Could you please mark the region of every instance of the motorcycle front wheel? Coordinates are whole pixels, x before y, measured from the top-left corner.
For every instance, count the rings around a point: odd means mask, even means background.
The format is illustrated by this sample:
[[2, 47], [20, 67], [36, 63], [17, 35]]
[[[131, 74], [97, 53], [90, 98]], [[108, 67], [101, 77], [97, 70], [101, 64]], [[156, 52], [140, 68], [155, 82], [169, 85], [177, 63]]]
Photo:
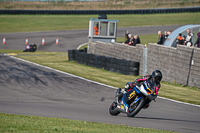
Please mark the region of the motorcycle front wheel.
[[116, 115], [115, 116], [119, 114], [120, 112], [119, 110], [118, 112], [117, 103], [115, 102], [113, 102], [110, 107], [109, 109], [109, 113], [112, 115]]
[[131, 104], [128, 110], [127, 115], [129, 117], [133, 117], [137, 114], [138, 114], [139, 111], [143, 108], [145, 104], [145, 100], [143, 96], [142, 98], [141, 98], [135, 103]]

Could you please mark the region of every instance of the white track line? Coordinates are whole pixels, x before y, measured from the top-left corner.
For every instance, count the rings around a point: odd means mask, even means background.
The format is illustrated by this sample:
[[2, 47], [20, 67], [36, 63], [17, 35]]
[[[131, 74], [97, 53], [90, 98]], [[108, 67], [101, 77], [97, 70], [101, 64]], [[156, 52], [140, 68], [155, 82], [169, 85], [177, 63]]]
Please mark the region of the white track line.
[[80, 45], [77, 47], [77, 51], [78, 50], [83, 46], [89, 43], [84, 43]]
[[[6, 55], [14, 59], [18, 60], [32, 64], [34, 64], [34, 65], [42, 67], [48, 69], [58, 72], [60, 72], [60, 73], [68, 75], [74, 77], [87, 81], [93, 83], [107, 87], [115, 89], [119, 89], [116, 87], [115, 87], [101, 83], [87, 79], [82, 77], [78, 76], [65, 72], [58, 70], [45, 66], [35, 63], [22, 59], [12, 56]], [[200, 107], [200, 105], [198, 105], [187, 103], [182, 102], [171, 99], [166, 98], [158, 96], [158, 98], [174, 102], [184, 104], [193, 106], [198, 107]]]

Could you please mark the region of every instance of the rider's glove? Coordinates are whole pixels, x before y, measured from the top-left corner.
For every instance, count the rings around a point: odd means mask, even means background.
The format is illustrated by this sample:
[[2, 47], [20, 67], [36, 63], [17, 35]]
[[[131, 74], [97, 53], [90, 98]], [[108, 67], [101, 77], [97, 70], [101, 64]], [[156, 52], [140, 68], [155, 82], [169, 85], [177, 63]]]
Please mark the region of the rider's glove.
[[128, 82], [125, 87], [125, 91], [129, 91], [127, 90], [132, 89], [134, 88], [134, 86], [132, 82]]
[[126, 91], [128, 91], [130, 87], [129, 83], [128, 85], [127, 83], [124, 89]]
[[140, 86], [140, 82], [136, 80], [135, 81], [136, 86]]
[[118, 88], [116, 92], [116, 95], [119, 95], [121, 93], [122, 89], [120, 88]]

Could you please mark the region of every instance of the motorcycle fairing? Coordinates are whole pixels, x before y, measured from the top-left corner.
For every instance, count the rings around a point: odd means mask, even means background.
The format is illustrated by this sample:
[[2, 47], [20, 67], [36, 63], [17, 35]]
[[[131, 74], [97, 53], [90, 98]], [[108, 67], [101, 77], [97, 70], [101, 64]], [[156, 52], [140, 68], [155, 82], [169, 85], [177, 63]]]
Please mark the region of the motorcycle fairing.
[[143, 97], [137, 97], [134, 101], [134, 103], [136, 103]]

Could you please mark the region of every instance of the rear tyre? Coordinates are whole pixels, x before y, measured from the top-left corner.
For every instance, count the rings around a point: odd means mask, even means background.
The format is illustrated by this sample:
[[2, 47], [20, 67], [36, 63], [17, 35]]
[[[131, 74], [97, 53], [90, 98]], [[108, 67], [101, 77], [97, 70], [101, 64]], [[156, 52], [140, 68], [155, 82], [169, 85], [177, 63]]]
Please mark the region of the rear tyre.
[[115, 116], [119, 114], [121, 112], [118, 111], [117, 104], [116, 102], [113, 102], [110, 107], [109, 110], [109, 112], [110, 114]]
[[138, 102], [131, 105], [130, 106], [128, 110], [127, 115], [129, 117], [134, 117], [144, 106], [145, 104], [145, 100], [143, 96], [142, 98], [137, 101]]

